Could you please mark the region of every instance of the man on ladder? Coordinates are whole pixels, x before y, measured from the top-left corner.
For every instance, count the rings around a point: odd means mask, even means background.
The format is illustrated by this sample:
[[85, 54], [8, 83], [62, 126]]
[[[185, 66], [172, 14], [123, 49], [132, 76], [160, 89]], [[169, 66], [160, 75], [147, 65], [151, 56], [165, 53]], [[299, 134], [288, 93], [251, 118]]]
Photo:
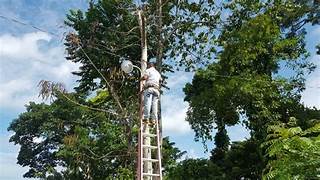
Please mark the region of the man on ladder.
[[147, 66], [147, 69], [144, 74], [142, 78], [142, 80], [146, 80], [144, 87], [144, 99], [143, 106], [144, 104], [143, 110], [144, 108], [143, 115], [143, 119], [144, 123], [147, 123], [154, 126], [158, 119], [158, 104], [160, 93], [159, 91], [160, 87], [160, 82], [162, 79], [160, 74], [155, 68], [155, 63], [151, 62], [149, 62]]
[[[146, 81], [143, 88], [143, 107], [142, 122], [143, 124], [140, 130], [140, 134], [142, 134], [140, 142], [143, 144], [138, 148], [140, 148], [139, 152], [144, 152], [139, 155], [140, 169], [141, 170], [138, 174], [138, 180], [162, 180], [161, 163], [161, 148], [160, 143], [161, 139], [159, 131], [158, 112], [158, 103], [160, 95], [159, 91], [160, 87], [161, 76], [159, 72], [155, 68], [155, 63], [148, 63], [147, 68], [141, 80], [145, 80]], [[149, 125], [156, 128], [153, 130], [149, 129]], [[156, 138], [152, 141], [151, 138]], [[155, 149], [157, 151], [151, 151]]]

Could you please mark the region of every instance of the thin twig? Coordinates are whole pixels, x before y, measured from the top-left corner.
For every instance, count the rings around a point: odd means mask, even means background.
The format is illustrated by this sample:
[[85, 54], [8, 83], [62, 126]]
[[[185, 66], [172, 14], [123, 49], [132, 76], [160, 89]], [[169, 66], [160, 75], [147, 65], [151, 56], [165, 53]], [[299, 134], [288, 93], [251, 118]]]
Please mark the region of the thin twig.
[[[136, 42], [129, 44], [120, 48], [113, 48], [115, 49], [110, 48], [103, 44], [98, 43], [94, 43], [98, 45], [99, 45], [103, 47], [107, 50], [112, 51], [110, 52], [115, 52], [121, 50], [134, 46], [141, 46], [139, 44], [135, 44]], [[141, 41], [136, 41], [139, 42]]]
[[107, 28], [108, 30], [118, 33], [126, 35], [128, 35], [135, 30], [139, 28], [139, 26], [136, 26], [134, 27], [128, 31], [124, 32], [125, 31], [118, 31], [114, 29], [110, 28]]
[[[98, 155], [88, 148], [86, 148], [90, 153], [96, 157], [97, 158], [92, 158], [95, 159], [99, 159], [97, 160], [109, 157], [116, 157], [127, 156], [131, 156], [132, 154], [136, 154], [136, 152], [120, 151], [113, 151], [109, 152], [106, 154], [102, 156], [98, 156]], [[115, 152], [126, 152], [126, 154], [123, 154], [109, 155]], [[93, 157], [86, 155], [87, 156], [91, 158]]]

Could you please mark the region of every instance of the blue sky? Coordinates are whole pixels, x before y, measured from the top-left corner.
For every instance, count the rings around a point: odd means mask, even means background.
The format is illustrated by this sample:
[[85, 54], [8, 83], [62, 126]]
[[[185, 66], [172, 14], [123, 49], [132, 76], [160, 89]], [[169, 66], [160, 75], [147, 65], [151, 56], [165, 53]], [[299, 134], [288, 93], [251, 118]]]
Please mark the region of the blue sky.
[[[27, 170], [16, 164], [16, 159], [19, 147], [9, 143], [8, 140], [12, 132], [7, 132], [7, 128], [10, 122], [25, 110], [24, 105], [31, 101], [39, 102], [37, 85], [40, 80], [45, 79], [64, 83], [70, 91], [75, 84], [76, 77], [72, 76], [70, 72], [77, 69], [78, 65], [68, 62], [64, 59], [65, 55], [65, 51], [63, 45], [63, 33], [68, 31], [63, 22], [65, 15], [69, 9], [86, 9], [89, 0], [0, 0], [0, 14], [32, 24], [60, 35], [58, 37], [36, 30], [28, 26], [20, 25], [4, 19], [0, 18], [0, 130], [0, 179], [10, 180], [17, 179], [22, 179], [22, 174]], [[183, 101], [183, 96], [182, 88], [186, 82], [190, 82], [192, 77], [192, 73], [179, 72], [169, 76], [168, 86], [172, 89], [166, 92], [162, 99], [164, 135], [169, 135], [171, 140], [182, 150], [186, 150], [189, 157], [207, 157], [209, 153], [205, 153], [200, 142], [194, 142], [194, 134], [190, 128], [189, 124], [184, 120], [188, 104]], [[318, 68], [314, 73], [308, 76], [307, 89], [303, 95], [303, 101], [306, 105], [320, 107], [320, 88], [315, 88], [320, 86], [320, 72]], [[315, 55], [315, 45], [320, 42], [320, 28], [308, 27], [307, 46], [312, 54], [311, 59], [315, 64], [320, 65], [319, 60], [319, 56]], [[240, 125], [235, 127], [229, 128], [229, 134], [232, 141], [241, 140], [248, 136], [248, 132]], [[212, 149], [212, 143], [209, 143], [209, 149]]]

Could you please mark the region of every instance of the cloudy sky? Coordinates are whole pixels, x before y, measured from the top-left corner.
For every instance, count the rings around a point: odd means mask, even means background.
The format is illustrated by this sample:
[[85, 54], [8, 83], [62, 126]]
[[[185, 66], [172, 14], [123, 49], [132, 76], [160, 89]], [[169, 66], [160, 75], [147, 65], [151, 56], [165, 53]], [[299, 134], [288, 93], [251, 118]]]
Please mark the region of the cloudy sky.
[[[40, 80], [44, 79], [59, 82], [63, 82], [70, 91], [75, 84], [76, 77], [72, 76], [70, 72], [76, 70], [79, 66], [65, 60], [65, 51], [63, 45], [63, 34], [69, 30], [62, 24], [66, 14], [69, 9], [86, 9], [89, 0], [0, 0], [0, 100], [0, 179], [10, 180], [17, 179], [22, 179], [22, 174], [27, 170], [16, 164], [16, 159], [19, 147], [9, 143], [8, 140], [12, 132], [7, 132], [7, 128], [10, 122], [25, 110], [24, 105], [31, 101], [40, 102], [37, 85]], [[162, 99], [164, 135], [169, 135], [171, 140], [175, 142], [180, 149], [188, 151], [188, 157], [207, 157], [209, 153], [205, 153], [201, 144], [193, 140], [194, 134], [190, 128], [189, 124], [184, 120], [188, 104], [183, 101], [183, 96], [182, 88], [186, 82], [190, 82], [192, 77], [191, 73], [178, 72], [174, 77], [170, 76], [168, 84], [171, 90], [166, 92]], [[303, 95], [303, 101], [306, 105], [320, 107], [320, 79], [320, 71], [318, 68], [313, 74], [308, 76], [307, 89]], [[315, 55], [315, 46], [320, 40], [320, 28], [309, 27], [308, 30], [307, 45], [312, 54], [311, 58], [314, 63], [320, 65], [319, 61], [319, 57]], [[244, 128], [239, 125], [228, 129], [232, 141], [241, 140], [248, 136], [248, 132]], [[41, 28], [59, 35], [54, 37], [51, 33], [46, 33], [25, 25], [12, 22], [12, 18]], [[209, 143], [209, 147], [212, 147], [212, 143]]]

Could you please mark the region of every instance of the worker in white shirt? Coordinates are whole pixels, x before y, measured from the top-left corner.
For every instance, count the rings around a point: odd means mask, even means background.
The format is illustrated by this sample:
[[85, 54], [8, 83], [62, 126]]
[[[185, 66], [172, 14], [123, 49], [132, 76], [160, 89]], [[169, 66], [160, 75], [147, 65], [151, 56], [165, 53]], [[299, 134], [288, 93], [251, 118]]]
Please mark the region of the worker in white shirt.
[[158, 118], [158, 104], [160, 93], [159, 91], [160, 87], [160, 81], [162, 81], [161, 75], [160, 74], [155, 68], [155, 63], [149, 62], [147, 68], [142, 78], [142, 80], [146, 80], [144, 87], [144, 102], [143, 119], [145, 123], [151, 123], [153, 126]]

